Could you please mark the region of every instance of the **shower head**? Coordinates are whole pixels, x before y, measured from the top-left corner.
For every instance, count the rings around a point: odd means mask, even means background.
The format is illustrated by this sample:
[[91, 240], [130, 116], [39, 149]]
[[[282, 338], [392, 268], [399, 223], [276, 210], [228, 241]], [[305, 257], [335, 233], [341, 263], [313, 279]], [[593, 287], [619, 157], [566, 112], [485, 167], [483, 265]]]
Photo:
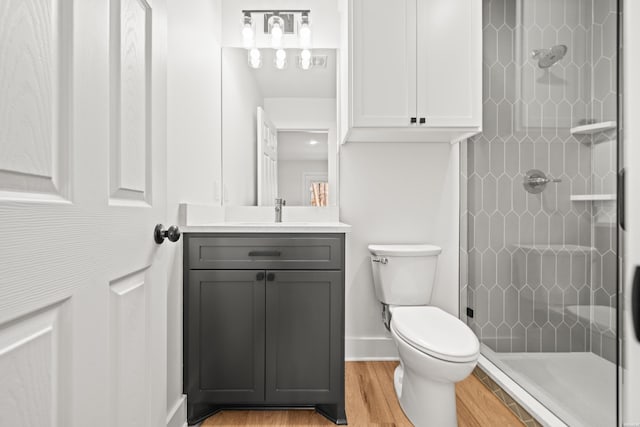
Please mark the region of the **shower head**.
[[552, 66], [562, 59], [566, 54], [568, 49], [566, 45], [556, 45], [549, 49], [539, 49], [533, 50], [531, 54], [532, 58], [538, 60], [538, 64], [539, 68], [546, 69]]

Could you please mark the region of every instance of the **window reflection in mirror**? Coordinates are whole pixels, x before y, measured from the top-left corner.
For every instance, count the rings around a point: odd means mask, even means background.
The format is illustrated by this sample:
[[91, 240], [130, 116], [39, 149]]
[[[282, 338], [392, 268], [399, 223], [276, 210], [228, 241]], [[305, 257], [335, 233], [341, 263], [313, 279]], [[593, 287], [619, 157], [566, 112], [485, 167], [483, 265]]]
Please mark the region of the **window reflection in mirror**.
[[288, 206], [336, 206], [337, 158], [336, 51], [332, 49], [314, 49], [313, 55], [324, 56], [326, 66], [304, 70], [298, 68], [296, 58], [300, 49], [287, 49], [288, 64], [285, 70], [279, 70], [274, 67], [272, 49], [263, 49], [263, 66], [256, 70], [248, 65], [246, 48], [224, 47], [222, 53], [222, 144], [224, 204], [231, 206], [273, 206], [275, 197], [285, 198]]

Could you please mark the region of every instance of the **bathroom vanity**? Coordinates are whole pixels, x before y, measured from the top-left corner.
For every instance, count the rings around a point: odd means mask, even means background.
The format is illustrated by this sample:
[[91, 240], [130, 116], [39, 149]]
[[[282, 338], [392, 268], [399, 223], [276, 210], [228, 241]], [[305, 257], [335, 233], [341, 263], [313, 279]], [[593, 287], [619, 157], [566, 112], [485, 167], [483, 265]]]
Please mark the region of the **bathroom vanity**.
[[[337, 424], [346, 424], [344, 397], [344, 271], [345, 235], [341, 228], [321, 227], [324, 232], [282, 232], [287, 226], [240, 227], [222, 228], [225, 232], [184, 232], [184, 391], [187, 395], [189, 425], [194, 424], [223, 409], [291, 407], [312, 407]], [[313, 227], [289, 228], [293, 230]]]

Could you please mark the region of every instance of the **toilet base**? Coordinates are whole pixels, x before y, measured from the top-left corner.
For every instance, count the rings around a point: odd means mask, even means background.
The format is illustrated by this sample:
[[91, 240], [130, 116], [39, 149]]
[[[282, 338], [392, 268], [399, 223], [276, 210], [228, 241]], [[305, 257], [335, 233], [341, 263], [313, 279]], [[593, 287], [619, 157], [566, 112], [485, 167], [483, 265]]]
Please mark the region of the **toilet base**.
[[394, 385], [400, 405], [408, 419], [417, 427], [437, 426], [442, 427], [457, 427], [457, 420], [455, 390], [455, 384], [429, 381], [423, 377], [419, 377], [413, 382], [414, 374], [405, 375], [403, 366], [399, 364], [394, 373]]
[[418, 350], [403, 340], [396, 332], [392, 321], [391, 333], [398, 349], [401, 362], [394, 374], [394, 384], [400, 405], [411, 422], [417, 427], [457, 427], [455, 384], [470, 375], [477, 363], [477, 358], [466, 362], [454, 362], [446, 361], [433, 357]]

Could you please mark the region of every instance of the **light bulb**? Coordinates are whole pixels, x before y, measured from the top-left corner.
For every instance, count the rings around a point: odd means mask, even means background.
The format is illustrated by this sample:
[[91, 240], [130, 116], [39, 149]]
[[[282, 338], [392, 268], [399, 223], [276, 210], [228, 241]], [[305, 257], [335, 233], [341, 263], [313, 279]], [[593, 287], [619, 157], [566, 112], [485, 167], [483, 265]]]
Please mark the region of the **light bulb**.
[[271, 35], [272, 47], [277, 48], [281, 46], [282, 39], [283, 33], [282, 27], [281, 27], [279, 22], [275, 21], [272, 25], [271, 31]]
[[286, 51], [283, 49], [278, 49], [275, 54], [275, 59], [274, 63], [276, 67], [276, 68], [281, 70], [285, 68], [286, 66]]
[[300, 55], [302, 60], [306, 60], [309, 61], [311, 57], [311, 52], [308, 50], [310, 49], [304, 49], [301, 51], [301, 55]]
[[303, 23], [300, 28], [299, 31], [299, 39], [301, 47], [306, 48], [310, 47], [311, 41], [311, 31], [310, 27], [308, 23]]
[[253, 68], [260, 68], [262, 64], [260, 51], [256, 48], [252, 48], [249, 52], [249, 65]]
[[242, 30], [243, 44], [245, 48], [249, 48], [253, 46], [254, 38], [254, 32], [252, 27], [250, 23], [245, 23]]

